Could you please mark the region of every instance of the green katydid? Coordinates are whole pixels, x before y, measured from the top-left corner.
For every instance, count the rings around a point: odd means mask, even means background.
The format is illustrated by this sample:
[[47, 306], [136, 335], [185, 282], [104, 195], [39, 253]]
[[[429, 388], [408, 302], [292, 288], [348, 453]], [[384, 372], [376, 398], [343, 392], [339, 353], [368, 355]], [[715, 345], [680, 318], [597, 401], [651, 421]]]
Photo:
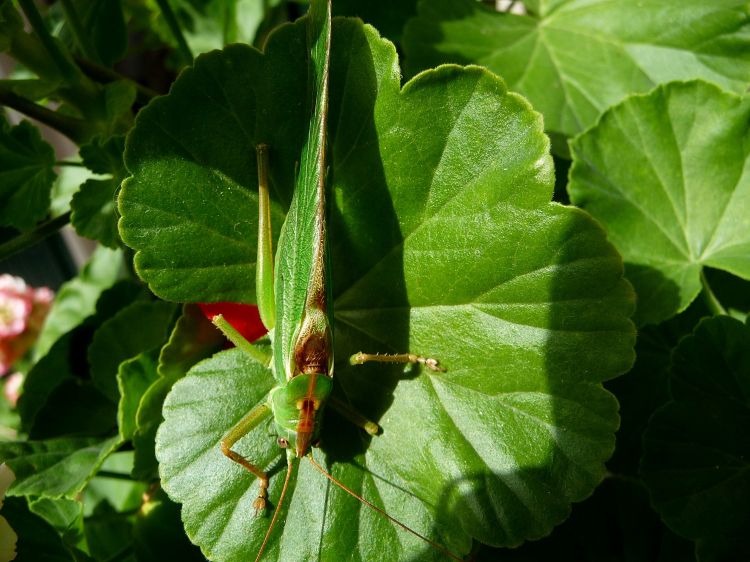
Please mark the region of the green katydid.
[[[286, 449], [287, 469], [285, 482], [256, 561], [261, 558], [281, 507], [295, 460], [307, 456], [315, 467], [334, 483], [406, 530], [421, 538], [453, 559], [462, 560], [441, 546], [410, 529], [338, 482], [313, 459], [311, 449], [319, 439], [323, 409], [328, 402], [345, 417], [373, 436], [380, 430], [377, 424], [364, 418], [346, 404], [332, 399], [333, 355], [331, 311], [329, 304], [329, 263], [327, 254], [326, 181], [326, 120], [328, 100], [328, 70], [331, 35], [330, 0], [312, 1], [309, 13], [308, 34], [314, 95], [312, 117], [306, 145], [303, 149], [296, 188], [279, 243], [276, 270], [282, 273], [275, 276], [270, 215], [268, 168], [269, 148], [262, 143], [257, 146], [259, 197], [259, 227], [256, 289], [259, 312], [272, 340], [273, 355], [270, 359], [249, 343], [219, 314], [213, 321], [231, 341], [257, 359], [271, 366], [278, 383], [270, 392], [266, 401], [246, 414], [221, 440], [221, 452], [256, 476], [259, 481], [258, 495], [253, 504], [257, 514], [265, 512], [268, 505], [269, 476], [266, 472], [232, 449], [236, 442], [273, 415], [279, 445]], [[443, 371], [435, 359], [409, 354], [388, 355], [357, 353], [350, 358], [352, 365], [371, 361], [419, 363], [434, 371]]]

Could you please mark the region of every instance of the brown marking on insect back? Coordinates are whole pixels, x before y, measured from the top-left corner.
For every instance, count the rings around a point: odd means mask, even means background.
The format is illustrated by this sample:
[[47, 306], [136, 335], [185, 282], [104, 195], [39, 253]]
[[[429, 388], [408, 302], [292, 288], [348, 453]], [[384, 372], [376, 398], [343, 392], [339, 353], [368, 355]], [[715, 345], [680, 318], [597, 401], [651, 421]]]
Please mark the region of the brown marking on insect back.
[[296, 447], [295, 451], [298, 458], [304, 457], [307, 453], [310, 447], [315, 425], [315, 417], [320, 402], [314, 396], [317, 379], [317, 373], [311, 373], [309, 379], [308, 386], [304, 397], [298, 401], [297, 406], [300, 412], [300, 416], [296, 428]]
[[294, 351], [294, 361], [300, 374], [321, 374], [328, 375], [328, 369], [330, 350], [330, 345], [325, 333], [309, 333], [302, 336], [295, 346]]

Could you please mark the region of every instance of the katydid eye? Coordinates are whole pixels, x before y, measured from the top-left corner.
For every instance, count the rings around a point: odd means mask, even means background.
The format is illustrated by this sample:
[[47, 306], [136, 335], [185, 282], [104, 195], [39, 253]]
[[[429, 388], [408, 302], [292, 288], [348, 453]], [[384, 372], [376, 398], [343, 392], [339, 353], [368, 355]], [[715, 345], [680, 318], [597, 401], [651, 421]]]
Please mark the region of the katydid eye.
[[284, 438], [280, 437], [277, 440], [277, 444], [282, 448], [287, 448], [289, 444], [288, 440]]

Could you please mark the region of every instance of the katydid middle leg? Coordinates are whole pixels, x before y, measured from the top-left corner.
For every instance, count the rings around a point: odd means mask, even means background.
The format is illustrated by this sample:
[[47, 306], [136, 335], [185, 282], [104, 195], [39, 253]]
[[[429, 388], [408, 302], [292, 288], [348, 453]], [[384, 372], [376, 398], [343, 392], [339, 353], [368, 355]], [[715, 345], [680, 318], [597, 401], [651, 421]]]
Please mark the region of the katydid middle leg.
[[350, 357], [350, 364], [355, 365], [360, 365], [369, 362], [404, 363], [420, 364], [435, 372], [446, 372], [445, 368], [441, 367], [437, 359], [409, 353], [397, 354], [371, 354], [362, 352], [358, 352]]

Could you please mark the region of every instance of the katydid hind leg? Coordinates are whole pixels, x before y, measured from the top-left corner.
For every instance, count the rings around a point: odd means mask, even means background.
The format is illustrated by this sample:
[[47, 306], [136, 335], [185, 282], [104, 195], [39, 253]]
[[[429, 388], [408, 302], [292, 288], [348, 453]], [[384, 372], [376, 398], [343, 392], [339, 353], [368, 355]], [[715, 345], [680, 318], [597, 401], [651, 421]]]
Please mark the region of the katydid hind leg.
[[269, 169], [268, 146], [260, 143], [256, 148], [258, 176], [258, 199], [259, 203], [258, 224], [258, 240], [256, 270], [256, 300], [261, 320], [266, 328], [270, 331], [274, 328], [275, 322], [274, 267], [271, 220], [269, 188]]
[[246, 469], [259, 479], [259, 489], [258, 496], [253, 504], [257, 516], [267, 509], [267, 491], [269, 484], [269, 478], [267, 473], [252, 463], [243, 456], [232, 449], [234, 444], [258, 426], [272, 414], [271, 410], [265, 403], [255, 407], [249, 412], [222, 437], [220, 447], [223, 454]]

